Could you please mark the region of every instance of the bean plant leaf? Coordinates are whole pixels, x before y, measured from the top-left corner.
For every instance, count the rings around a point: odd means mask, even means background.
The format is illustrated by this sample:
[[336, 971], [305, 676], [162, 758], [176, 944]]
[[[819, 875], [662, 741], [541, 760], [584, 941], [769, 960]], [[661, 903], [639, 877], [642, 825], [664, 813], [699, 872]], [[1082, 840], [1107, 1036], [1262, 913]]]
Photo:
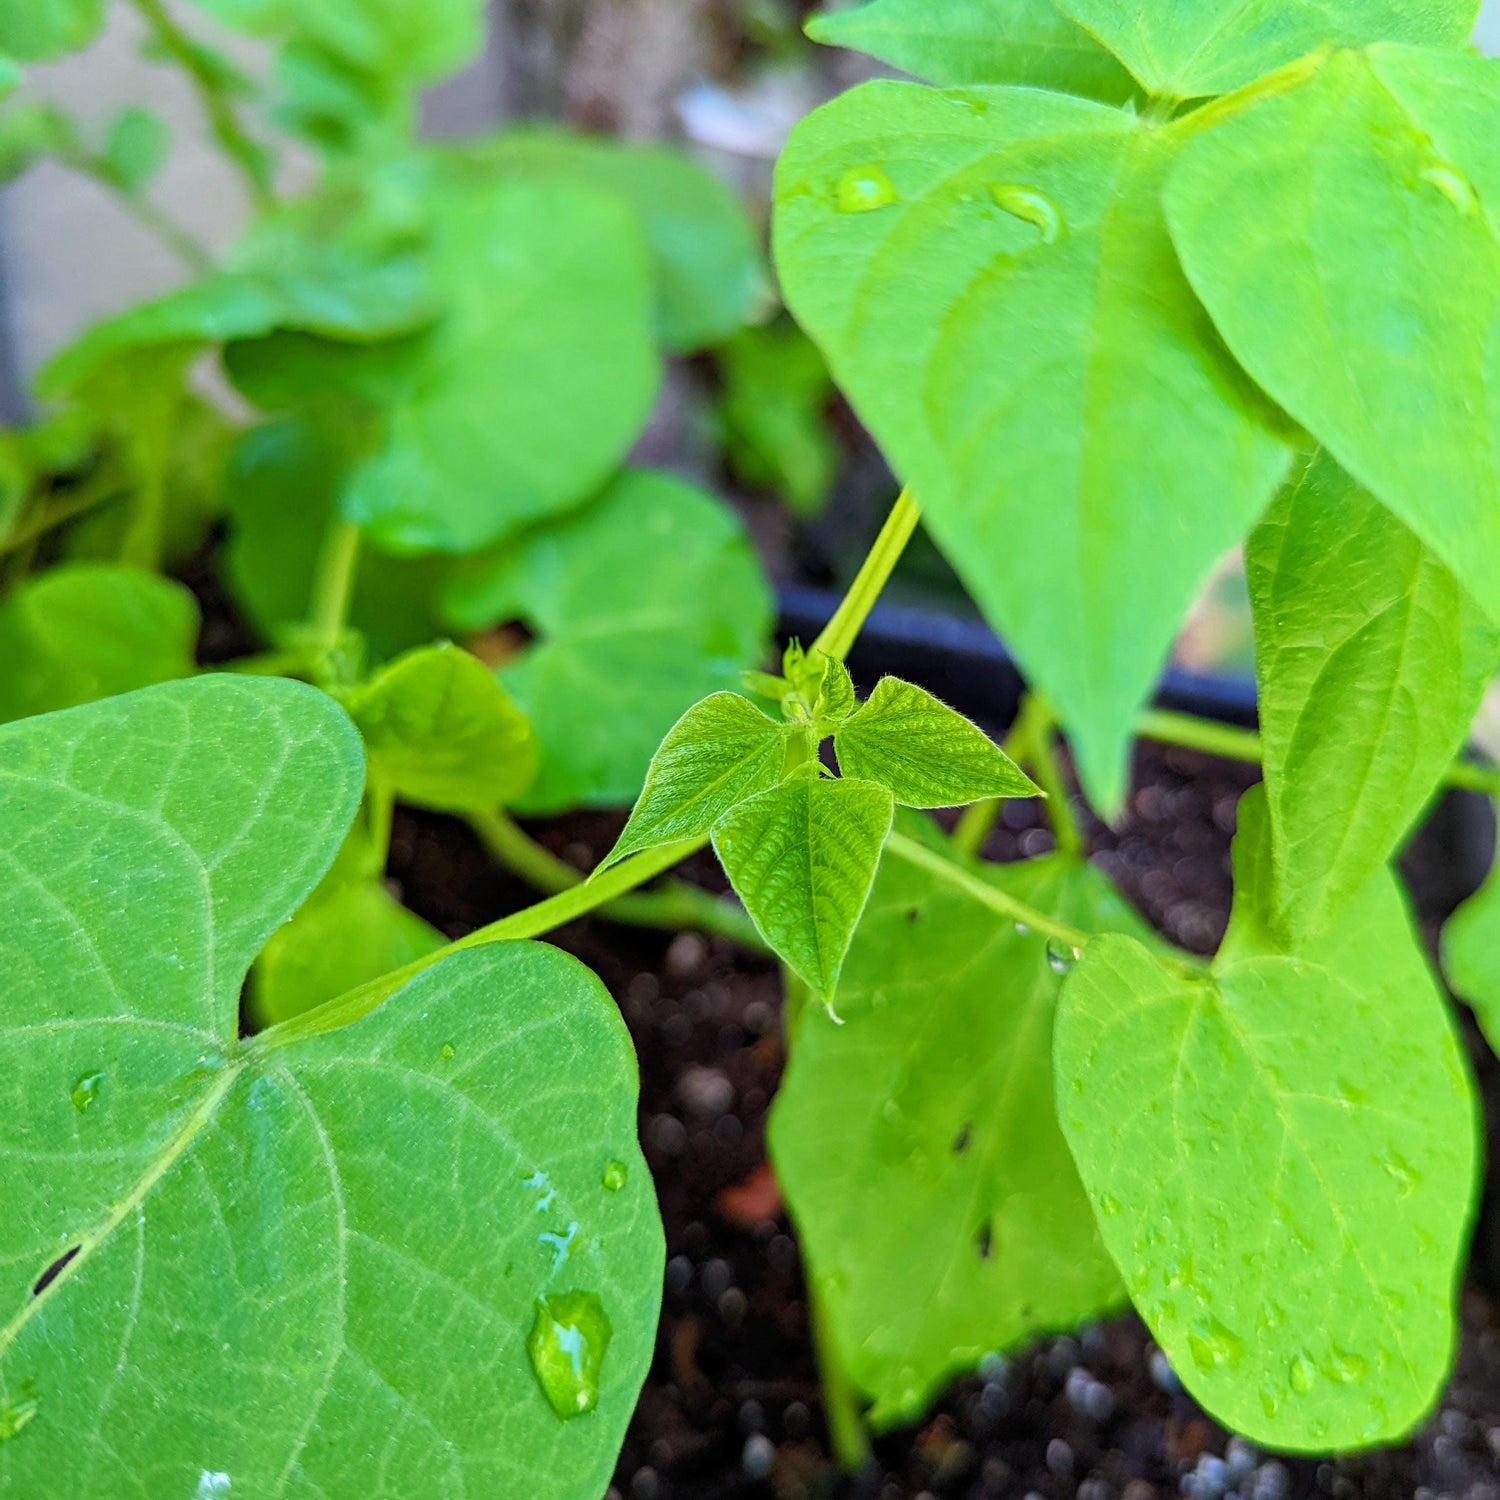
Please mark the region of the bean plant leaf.
[[178, 583], [136, 570], [112, 565], [79, 563], [58, 566], [18, 585], [0, 606], [0, 723], [67, 708], [193, 674], [200, 613], [191, 592]]
[[20, 85], [23, 75], [20, 65], [13, 59], [0, 54], [0, 100], [4, 99]]
[[992, 798], [1034, 797], [1042, 794], [1028, 776], [972, 722], [919, 687], [892, 677], [882, 678], [869, 699], [836, 731], [835, 744], [841, 769], [849, 776], [875, 781], [889, 788], [900, 805], [917, 808], [959, 806]]
[[815, 775], [800, 775], [733, 807], [713, 826], [713, 846], [735, 890], [759, 932], [780, 958], [825, 1001], [833, 1000], [846, 954], [871, 891], [895, 812], [890, 791], [870, 781], [824, 779]]
[[788, 730], [737, 693], [718, 692], [688, 710], [667, 735], [652, 760], [641, 795], [622, 834], [600, 870], [641, 850], [707, 835], [721, 815], [748, 798], [770, 789], [779, 782], [787, 756]]
[[[873, 1405], [871, 1421], [878, 1428], [916, 1421], [951, 1378], [972, 1370], [987, 1353], [1008, 1350], [1047, 1330], [1075, 1328], [1117, 1307], [1126, 1296], [1055, 1118], [1052, 1065], [1053, 1016], [1061, 981], [1049, 960], [1047, 942], [922, 869], [890, 856], [883, 865], [837, 991], [840, 1025], [816, 1006], [804, 1011], [770, 1125], [771, 1150], [844, 1371]], [[1125, 932], [1150, 943], [1148, 931], [1104, 878], [1081, 862], [1052, 857], [1019, 865], [970, 867], [982, 880], [1061, 921], [1084, 930]]]
[[111, 125], [106, 141], [103, 161], [110, 181], [127, 195], [137, 195], [145, 191], [159, 174], [170, 152], [171, 136], [169, 128], [159, 117], [144, 109], [130, 108], [119, 114]]
[[791, 307], [828, 354], [834, 373], [922, 507], [928, 526], [980, 605], [1069, 728], [1089, 794], [1106, 809], [1120, 804], [1131, 725], [1156, 682], [1184, 612], [1217, 558], [1238, 540], [1270, 501], [1290, 461], [1264, 403], [1229, 359], [1178, 267], [1157, 200], [1181, 138], [1089, 101], [1021, 89], [937, 90], [875, 82], [838, 99], [799, 125], [777, 171], [777, 262]]
[[[223, 573], [237, 606], [266, 641], [280, 645], [294, 644], [306, 627], [321, 545], [358, 450], [345, 431], [313, 419], [291, 418], [247, 429], [230, 461], [225, 500], [230, 519]], [[360, 632], [377, 661], [431, 642], [443, 633], [435, 602], [446, 576], [447, 564], [442, 559], [398, 560], [367, 546], [359, 558], [349, 614], [350, 624]]]
[[1294, 935], [1315, 932], [1328, 924], [1390, 858], [1458, 752], [1500, 659], [1500, 637], [1443, 564], [1399, 521], [1349, 478], [1326, 453], [1312, 460], [1251, 536], [1246, 560], [1255, 618], [1261, 724], [1281, 923]]
[[54, 60], [70, 52], [79, 50], [93, 41], [102, 26], [106, 0], [7, 0], [0, 10], [0, 51], [23, 62]]
[[537, 775], [538, 755], [533, 729], [491, 671], [472, 654], [446, 642], [412, 651], [389, 665], [348, 699], [348, 707], [365, 740], [373, 780], [378, 777], [402, 802], [443, 812], [477, 812], [498, 808], [520, 795]]
[[741, 672], [761, 657], [773, 617], [770, 593], [740, 524], [724, 505], [700, 489], [664, 474], [638, 470], [624, 475], [579, 514], [461, 567], [447, 596], [448, 623], [458, 631], [479, 631], [519, 618], [538, 638], [500, 671], [501, 680], [536, 729], [543, 764], [539, 777], [515, 806], [528, 814], [551, 814], [573, 806], [629, 806], [641, 791], [653, 754], [674, 723], [690, 705], [716, 691], [737, 688]]
[[1460, 906], [1445, 926], [1442, 937], [1442, 960], [1444, 972], [1454, 993], [1471, 1006], [1483, 1032], [1493, 1047], [1500, 1038], [1500, 867], [1493, 869], [1481, 889]]
[[1271, 889], [1264, 804], [1257, 792], [1242, 802], [1235, 928], [1210, 976], [1176, 972], [1126, 937], [1093, 941], [1062, 991], [1055, 1045], [1059, 1115], [1108, 1245], [1144, 1318], [1192, 1393], [1221, 1421], [1257, 1442], [1288, 1451], [1332, 1451], [1398, 1440], [1425, 1417], [1446, 1379], [1455, 1341], [1455, 1298], [1476, 1184], [1476, 1104], [1456, 1032], [1393, 877], [1379, 871], [1335, 926], [1294, 958], [1262, 942]]
[[1478, 0], [1174, 0], [1169, 4], [1143, 3], [1121, 4], [1119, 0], [1058, 0], [1059, 8], [1094, 35], [1126, 65], [1149, 93], [1176, 100], [1228, 93], [1327, 44], [1344, 47], [1387, 41], [1460, 47], [1471, 36], [1479, 10]]
[[745, 208], [725, 182], [683, 153], [535, 127], [508, 130], [490, 140], [463, 148], [458, 158], [483, 175], [573, 181], [618, 199], [638, 219], [655, 268], [657, 333], [669, 352], [689, 352], [722, 341], [738, 330], [765, 292], [767, 277], [754, 227]]
[[[355, 988], [430, 955], [445, 944], [443, 935], [396, 900], [382, 879], [376, 859], [346, 861], [341, 857], [324, 881], [292, 919], [272, 935], [252, 969], [247, 993], [251, 1017], [259, 1027], [268, 1027], [292, 1019]], [[356, 833], [349, 840], [369, 854], [367, 839]]]
[[1114, 103], [1124, 102], [1137, 90], [1127, 71], [1105, 48], [1050, 0], [870, 0], [866, 4], [813, 17], [806, 30], [813, 40], [862, 52], [937, 85], [1018, 84], [1075, 93]]
[[1349, 473], [1399, 516], [1450, 569], [1492, 617], [1500, 620], [1500, 413], [1492, 394], [1500, 385], [1500, 349], [1491, 333], [1500, 310], [1500, 236], [1492, 207], [1500, 200], [1500, 64], [1480, 58], [1382, 46], [1332, 55], [1302, 86], [1264, 100], [1192, 142], [1167, 185], [1167, 211], [1185, 269], [1232, 350], [1261, 385], [1319, 440]]
[[[250, 960], [319, 879], [355, 811], [363, 775], [358, 735], [332, 699], [293, 682], [207, 678], [24, 723], [0, 732], [11, 896], [0, 919], [0, 1020], [7, 1063], [0, 1174], [7, 1211], [0, 1235], [0, 1400], [36, 1402], [25, 1428], [0, 1446], [0, 1489], [77, 1500], [141, 1487], [172, 1494], [531, 1493], [593, 1500], [606, 1482], [653, 1345], [663, 1248], [648, 1179], [634, 1141], [635, 1069], [624, 1030], [601, 985], [572, 959], [536, 944], [509, 944], [457, 954], [419, 975], [379, 1010], [329, 1034], [307, 1027], [278, 1046], [237, 1040], [238, 993]], [[573, 1392], [592, 1413], [563, 1424], [527, 1357], [540, 1312], [572, 1294], [594, 1311], [579, 1366], [587, 1377], [612, 1325], [597, 1376]], [[77, 1250], [38, 1292], [44, 1272]]]

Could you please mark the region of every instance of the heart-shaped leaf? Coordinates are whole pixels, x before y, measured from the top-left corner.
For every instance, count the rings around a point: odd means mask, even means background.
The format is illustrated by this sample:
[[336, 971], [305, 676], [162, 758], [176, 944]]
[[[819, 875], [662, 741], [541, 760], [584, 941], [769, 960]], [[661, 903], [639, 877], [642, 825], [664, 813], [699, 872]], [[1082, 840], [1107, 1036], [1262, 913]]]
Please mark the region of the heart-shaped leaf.
[[189, 675], [193, 674], [200, 615], [192, 595], [182, 585], [144, 572], [110, 565], [73, 564], [57, 567], [19, 585], [0, 605], [0, 723], [73, 706]]
[[1401, 1439], [1426, 1416], [1447, 1375], [1455, 1342], [1455, 1297], [1474, 1194], [1478, 1142], [1475, 1098], [1456, 1032], [1393, 878], [1380, 871], [1337, 923], [1299, 958], [1277, 954], [1264, 941], [1270, 881], [1264, 802], [1257, 792], [1242, 802], [1235, 927], [1212, 973], [1193, 978], [1169, 968], [1127, 937], [1093, 941], [1062, 992], [1055, 1043], [1059, 1116], [1111, 1252], [1141, 1313], [1190, 1390], [1220, 1421], [1258, 1442], [1289, 1451], [1334, 1451]]
[[1197, 138], [1183, 154], [1165, 193], [1172, 232], [1188, 275], [1232, 350], [1256, 380], [1438, 555], [1492, 617], [1500, 621], [1500, 374], [1500, 231], [1493, 213], [1500, 200], [1500, 62], [1381, 45], [1332, 55], [1301, 86], [1265, 99]]
[[[950, 1378], [1044, 1330], [1076, 1327], [1119, 1305], [1125, 1294], [1057, 1123], [1053, 1101], [1052, 1022], [1060, 983], [1043, 936], [1024, 932], [967, 893], [894, 856], [886, 859], [850, 952], [838, 993], [839, 1025], [820, 1008], [809, 1007], [797, 1027], [789, 1069], [772, 1116], [770, 1146], [845, 1373], [874, 1404], [870, 1419], [878, 1427], [915, 1421]], [[1054, 857], [1017, 866], [974, 866], [980, 878], [1055, 919], [1085, 930], [1150, 935], [1104, 878], [1081, 863]]]
[[763, 651], [772, 619], [771, 595], [741, 525], [721, 501], [665, 473], [626, 472], [580, 514], [461, 567], [447, 596], [448, 622], [457, 630], [479, 631], [518, 618], [539, 638], [499, 673], [502, 681], [535, 727], [542, 754], [542, 773], [515, 806], [522, 812], [546, 815], [573, 806], [629, 806], [640, 793], [654, 751], [687, 707], [719, 689], [733, 689]]
[[1322, 930], [1390, 858], [1458, 753], [1500, 659], [1500, 637], [1441, 562], [1398, 520], [1349, 478], [1327, 454], [1319, 454], [1302, 472], [1251, 536], [1246, 561], [1254, 610], [1260, 711], [1269, 810], [1274, 839], [1279, 921], [1299, 937]]
[[1059, 8], [1083, 26], [1124, 62], [1149, 93], [1172, 99], [1188, 99], [1229, 92], [1326, 44], [1349, 47], [1378, 40], [1459, 47], [1470, 38], [1478, 12], [1478, 0], [1142, 0], [1122, 5], [1119, 0], [1058, 0]]
[[[0, 1012], [7, 1098], [0, 1138], [0, 1399], [30, 1418], [0, 1449], [0, 1489], [80, 1500], [148, 1485], [155, 1494], [534, 1494], [594, 1500], [605, 1485], [652, 1349], [663, 1250], [649, 1182], [634, 1141], [635, 1072], [625, 1031], [602, 986], [573, 960], [541, 945], [505, 944], [459, 953], [426, 970], [375, 1012], [324, 1035], [312, 1024], [246, 1042], [237, 1039], [238, 992], [249, 961], [327, 866], [360, 797], [361, 750], [352, 726], [330, 698], [293, 683], [213, 678], [156, 689], [0, 730], [10, 897], [0, 917]], [[571, 1383], [558, 1381], [557, 1348], [573, 1350]]]
[[1081, 94], [1110, 102], [1123, 102], [1136, 91], [1131, 77], [1104, 47], [1048, 0], [871, 0], [865, 4], [812, 18], [807, 29], [813, 40], [862, 52], [938, 85], [1019, 84]]
[[815, 774], [801, 774], [732, 808], [714, 825], [712, 846], [757, 929], [780, 958], [825, 1001], [832, 1001], [849, 946], [870, 894], [895, 811], [890, 791], [872, 782], [824, 779]]
[[960, 806], [987, 799], [1040, 796], [1040, 790], [1020, 768], [973, 723], [924, 690], [892, 677], [882, 678], [870, 698], [837, 729], [835, 743], [841, 769], [848, 776], [874, 781], [889, 788], [900, 805], [916, 808]]
[[1181, 137], [1088, 101], [1022, 89], [939, 90], [877, 82], [842, 97], [799, 125], [777, 171], [777, 262], [791, 307], [826, 351], [837, 378], [917, 499], [938, 543], [1070, 732], [1090, 796], [1109, 809], [1123, 796], [1126, 749], [1138, 709], [1151, 693], [1187, 607], [1220, 553], [1236, 543], [1272, 497], [1289, 463], [1264, 404], [1229, 358], [1178, 268], [1157, 198]]

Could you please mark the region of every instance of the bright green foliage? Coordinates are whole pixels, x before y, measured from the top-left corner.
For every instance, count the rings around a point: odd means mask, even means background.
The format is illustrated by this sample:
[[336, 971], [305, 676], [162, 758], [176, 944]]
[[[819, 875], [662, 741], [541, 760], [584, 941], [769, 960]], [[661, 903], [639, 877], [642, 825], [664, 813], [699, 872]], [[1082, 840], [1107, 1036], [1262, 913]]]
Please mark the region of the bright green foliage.
[[1289, 1451], [1331, 1451], [1399, 1439], [1426, 1416], [1447, 1374], [1454, 1344], [1455, 1293], [1476, 1179], [1476, 1106], [1455, 1029], [1393, 879], [1380, 871], [1332, 929], [1295, 959], [1269, 949], [1264, 936], [1270, 885], [1264, 805], [1254, 793], [1242, 805], [1235, 927], [1210, 976], [1176, 972], [1127, 938], [1092, 942], [1063, 990], [1056, 1027], [1057, 1108], [1106, 1241], [1143, 1316], [1190, 1390], [1229, 1426], [1258, 1442]]
[[1500, 868], [1493, 870], [1481, 890], [1463, 904], [1447, 923], [1442, 936], [1442, 964], [1451, 990], [1473, 1008], [1477, 1020], [1493, 1047], [1500, 1039]]
[[1312, 461], [1251, 536], [1247, 561], [1255, 618], [1262, 732], [1280, 919], [1290, 933], [1307, 936], [1324, 928], [1389, 859], [1457, 754], [1500, 659], [1500, 638], [1448, 571], [1408, 530], [1324, 454]]
[[103, 161], [109, 179], [126, 194], [140, 194], [148, 188], [159, 174], [170, 152], [171, 138], [167, 125], [157, 116], [146, 110], [131, 107], [117, 116], [108, 133]]
[[20, 66], [12, 59], [0, 53], [0, 99], [4, 99], [9, 94], [20, 84], [23, 75]]
[[1128, 72], [1086, 31], [1068, 18], [1053, 0], [870, 0], [866, 4], [813, 18], [807, 31], [816, 41], [861, 51], [938, 85], [1019, 84], [1081, 94], [1110, 102], [1123, 102], [1136, 91]]
[[723, 814], [748, 798], [770, 789], [781, 779], [788, 752], [788, 728], [771, 719], [738, 693], [720, 692], [689, 709], [666, 736], [651, 763], [643, 791], [620, 838], [600, 870], [634, 853], [660, 845], [705, 836]]
[[75, 564], [55, 568], [14, 588], [0, 604], [0, 723], [66, 708], [193, 674], [200, 615], [192, 595], [182, 585], [147, 573], [111, 565]]
[[725, 385], [719, 411], [729, 458], [742, 483], [776, 489], [792, 511], [808, 517], [822, 510], [836, 477], [840, 453], [827, 422], [827, 409], [835, 392], [827, 366], [816, 346], [788, 320], [764, 327], [744, 327], [717, 352]]
[[1496, 460], [1500, 350], [1490, 332], [1500, 305], [1500, 240], [1489, 210], [1500, 198], [1500, 64], [1479, 58], [1383, 46], [1330, 56], [1303, 85], [1265, 99], [1191, 144], [1169, 183], [1167, 201], [1173, 234], [1189, 276], [1228, 343], [1249, 372], [1358, 480], [1411, 527], [1495, 618], [1500, 619], [1500, 468]]
[[[653, 1345], [662, 1261], [661, 1232], [634, 1136], [635, 1070], [624, 1029], [602, 986], [572, 959], [539, 945], [503, 945], [459, 954], [418, 976], [378, 1011], [341, 1029], [271, 1048], [236, 1040], [238, 990], [251, 958], [318, 880], [355, 810], [362, 775], [358, 736], [330, 698], [293, 683], [209, 678], [25, 723], [0, 733], [11, 897], [0, 914], [0, 1022], [7, 1061], [0, 1169], [7, 1211], [0, 1254], [0, 1383], [36, 1406], [22, 1433], [0, 1446], [0, 1489], [77, 1500], [140, 1487], [185, 1496], [231, 1485], [249, 1495], [527, 1493], [592, 1500], [604, 1487]], [[526, 1343], [539, 1298], [592, 1294], [612, 1328], [594, 1416], [562, 1426], [533, 1370]], [[32, 1286], [60, 1254], [80, 1250], [39, 1296]], [[623, 1191], [602, 1186], [609, 1162], [630, 1164]]]
[[289, 11], [297, 32], [352, 67], [380, 78], [422, 83], [434, 81], [462, 67], [479, 51], [483, 40], [484, 0], [289, 0]]
[[6, 0], [0, 8], [0, 51], [22, 61], [41, 61], [52, 60], [88, 45], [98, 33], [103, 19], [105, 0]]
[[[236, 603], [269, 643], [294, 644], [304, 629], [320, 546], [352, 461], [348, 444], [340, 435], [309, 420], [289, 419], [249, 429], [240, 441], [230, 466], [226, 499], [231, 525], [225, 556], [225, 576]], [[383, 660], [430, 641], [443, 633], [433, 604], [446, 572], [441, 560], [396, 560], [366, 547], [359, 562], [349, 617], [376, 658]]]
[[754, 227], [743, 206], [720, 178], [678, 152], [533, 127], [511, 130], [461, 153], [458, 159], [470, 162], [491, 181], [496, 174], [576, 182], [617, 198], [638, 218], [655, 266], [658, 335], [668, 351], [687, 352], [721, 341], [735, 332], [763, 293], [766, 277]]
[[77, 132], [71, 118], [53, 105], [37, 101], [22, 100], [6, 108], [0, 115], [0, 186], [13, 181], [42, 159], [69, 154], [77, 147]]
[[247, 994], [251, 1020], [261, 1028], [287, 1021], [364, 984], [435, 952], [445, 941], [442, 934], [400, 904], [384, 883], [381, 857], [361, 825], [356, 825], [327, 875], [295, 916], [272, 935], [251, 970]]
[[994, 798], [1035, 797], [1040, 789], [977, 726], [920, 688], [889, 676], [880, 681], [870, 698], [836, 731], [835, 744], [842, 773], [886, 785], [900, 805], [917, 808], [957, 806]]
[[543, 759], [540, 775], [517, 808], [540, 815], [579, 805], [616, 806], [634, 802], [660, 739], [691, 704], [718, 690], [738, 687], [740, 673], [760, 656], [772, 622], [770, 594], [740, 525], [723, 505], [694, 487], [662, 473], [627, 472], [578, 515], [464, 567], [447, 596], [449, 623], [457, 630], [479, 631], [518, 618], [539, 638], [503, 670], [500, 678], [535, 728]]
[[1015, 89], [948, 91], [877, 82], [838, 99], [799, 126], [777, 172], [777, 262], [791, 306], [824, 348], [837, 377], [919, 503], [936, 540], [1070, 732], [1087, 790], [1103, 808], [1116, 808], [1123, 793], [1125, 750], [1135, 713], [1152, 689], [1184, 612], [1217, 556], [1240, 539], [1271, 498], [1289, 462], [1265, 405], [1230, 361], [1179, 269], [1158, 203], [1182, 137], [1084, 100]]
[[620, 462], [649, 414], [660, 375], [651, 332], [652, 292], [650, 262], [633, 215], [607, 195], [562, 182], [488, 184], [463, 189], [433, 187], [431, 273], [446, 299], [443, 318], [426, 337], [367, 351], [283, 340], [272, 353], [275, 377], [321, 394], [342, 391], [370, 409], [380, 440], [353, 472], [340, 509], [390, 552], [474, 552], [586, 500]]
[[823, 779], [809, 766], [809, 771], [739, 804], [720, 818], [713, 828], [713, 847], [756, 928], [785, 963], [826, 1002], [833, 999], [845, 957], [868, 899], [893, 818], [894, 806], [890, 792], [873, 782]]
[[[1051, 1026], [1061, 981], [1049, 960], [1047, 943], [915, 866], [887, 857], [846, 963], [836, 1002], [842, 1026], [817, 1007], [803, 1013], [772, 1120], [770, 1143], [843, 1369], [872, 1405], [876, 1427], [915, 1421], [950, 1378], [1044, 1330], [1077, 1327], [1116, 1307], [1125, 1296], [1055, 1118]], [[1126, 932], [1150, 942], [1146, 929], [1103, 878], [1081, 863], [1055, 857], [1016, 866], [973, 866], [983, 879], [1039, 910], [1085, 930]]]
[[1168, 0], [1058, 0], [1059, 7], [1113, 50], [1150, 94], [1182, 100], [1229, 92], [1328, 43], [1350, 47], [1377, 40], [1460, 46], [1470, 38], [1478, 12], [1478, 0]]
[[527, 788], [537, 772], [538, 756], [532, 727], [490, 670], [473, 655], [445, 642], [413, 651], [390, 664], [349, 698], [346, 704], [365, 740], [372, 781], [378, 780], [401, 800], [420, 807], [447, 812], [489, 811], [513, 800]]
[[[825, 657], [823, 661], [823, 670], [816, 694], [812, 699], [812, 719], [815, 732], [821, 735], [833, 734], [855, 714], [857, 706], [856, 690], [851, 675], [843, 662], [833, 657]], [[811, 660], [817, 662], [816, 654]]]

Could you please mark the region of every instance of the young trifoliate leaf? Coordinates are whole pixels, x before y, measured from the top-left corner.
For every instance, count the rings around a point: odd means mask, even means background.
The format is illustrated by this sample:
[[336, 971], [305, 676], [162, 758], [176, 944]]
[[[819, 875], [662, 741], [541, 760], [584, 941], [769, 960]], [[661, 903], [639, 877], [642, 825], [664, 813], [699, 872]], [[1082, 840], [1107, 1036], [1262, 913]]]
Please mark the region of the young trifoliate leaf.
[[599, 868], [599, 872], [640, 850], [707, 835], [724, 812], [777, 784], [784, 768], [790, 729], [768, 717], [741, 695], [721, 691], [688, 710], [668, 734], [651, 762], [643, 791], [616, 846]]
[[814, 724], [818, 733], [826, 735], [845, 722], [856, 709], [857, 701], [854, 685], [848, 669], [842, 661], [830, 657], [825, 659], [823, 675], [813, 707]]
[[831, 1003], [853, 934], [866, 905], [894, 815], [894, 799], [885, 787], [862, 780], [823, 780], [813, 768], [739, 805], [720, 817], [712, 832], [714, 849], [755, 926], [781, 959], [826, 1001]]
[[871, 696], [836, 732], [835, 743], [841, 769], [846, 775], [887, 785], [900, 805], [917, 808], [958, 806], [999, 797], [1036, 797], [1042, 793], [1027, 775], [973, 723], [924, 690], [891, 676], [882, 679]]
[[447, 643], [415, 650], [390, 664], [346, 703], [367, 744], [372, 776], [383, 781], [399, 799], [420, 807], [447, 812], [491, 811], [523, 793], [536, 775], [539, 755], [531, 725], [489, 669], [469, 652]]
[[17, 587], [0, 607], [0, 723], [74, 706], [193, 674], [200, 613], [192, 596], [184, 586], [142, 571], [115, 566], [79, 563], [57, 567]]
[[1388, 871], [1379, 871], [1338, 922], [1296, 958], [1267, 945], [1271, 886], [1264, 802], [1257, 788], [1241, 803], [1234, 924], [1211, 974], [1175, 972], [1127, 937], [1096, 938], [1063, 988], [1056, 1026], [1057, 1108], [1104, 1237], [1145, 1320], [1189, 1389], [1217, 1418], [1254, 1441], [1293, 1452], [1335, 1451], [1402, 1439], [1429, 1412], [1449, 1371], [1455, 1336], [1454, 1296], [1475, 1188], [1477, 1105], [1450, 1011], [1435, 984], [1399, 888]]

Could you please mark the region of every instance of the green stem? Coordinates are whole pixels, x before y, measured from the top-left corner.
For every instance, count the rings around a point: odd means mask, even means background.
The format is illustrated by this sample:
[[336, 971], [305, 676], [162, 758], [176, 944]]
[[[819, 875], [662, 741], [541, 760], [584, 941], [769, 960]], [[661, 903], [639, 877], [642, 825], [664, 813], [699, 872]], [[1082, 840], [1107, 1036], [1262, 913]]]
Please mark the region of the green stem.
[[189, 35], [183, 31], [160, 0], [132, 0], [151, 30], [162, 52], [181, 67], [193, 83], [215, 139], [241, 177], [253, 205], [263, 211], [274, 205], [270, 166], [265, 151], [244, 130], [227, 95], [223, 82]]
[[215, 269], [214, 259], [208, 248], [170, 215], [144, 195], [120, 190], [98, 172], [92, 172], [94, 177], [112, 190], [116, 199], [139, 224], [176, 255], [196, 276], [206, 276]]
[[664, 846], [642, 853], [615, 866], [589, 882], [578, 885], [487, 926], [400, 969], [369, 982], [298, 1017], [264, 1031], [245, 1044], [245, 1051], [260, 1056], [290, 1044], [336, 1031], [368, 1015], [420, 973], [457, 952], [500, 942], [531, 940], [542, 936], [611, 902], [660, 875], [707, 845], [707, 838]]
[[846, 658], [921, 520], [919, 507], [906, 490], [899, 497], [865, 561], [832, 619], [815, 642], [814, 649], [842, 661]]
[[[723, 936], [751, 953], [766, 954], [770, 951], [746, 915], [729, 904], [685, 882], [673, 880], [656, 892], [620, 896], [600, 909], [599, 916], [625, 924], [673, 932], [691, 928]], [[531, 838], [512, 818], [502, 811], [468, 815], [468, 823], [499, 862], [543, 892], [555, 895], [584, 885], [586, 877]]]
[[388, 862], [394, 814], [394, 794], [388, 782], [376, 773], [372, 765], [367, 781], [366, 793], [367, 813], [367, 828], [378, 869], [383, 872]]
[[129, 492], [120, 486], [119, 477], [111, 476], [109, 485], [104, 487], [85, 487], [65, 501], [44, 510], [17, 526], [0, 541], [0, 558], [17, 551], [36, 541], [48, 532], [107, 504], [125, 499]]
[[1085, 841], [1056, 752], [1056, 717], [1040, 695], [1031, 692], [1026, 698], [1021, 715], [1023, 755], [1033, 777], [1046, 795], [1045, 807], [1052, 826], [1059, 852], [1074, 856], [1082, 855]]
[[[952, 846], [962, 855], [975, 858], [979, 857], [1003, 809], [1005, 798], [994, 798], [972, 805], [964, 811], [950, 839]], [[1023, 713], [1019, 714], [1006, 737], [1002, 747], [1005, 754], [1018, 763], [1023, 761], [1025, 754]]]
[[809, 1270], [806, 1280], [811, 1325], [824, 1402], [826, 1423], [836, 1458], [847, 1473], [859, 1473], [869, 1462], [871, 1451], [858, 1396], [838, 1356], [826, 1306]]
[[362, 533], [354, 523], [335, 517], [329, 524], [319, 557], [310, 604], [309, 619], [315, 650], [325, 657], [335, 652], [346, 624], [358, 565]]

